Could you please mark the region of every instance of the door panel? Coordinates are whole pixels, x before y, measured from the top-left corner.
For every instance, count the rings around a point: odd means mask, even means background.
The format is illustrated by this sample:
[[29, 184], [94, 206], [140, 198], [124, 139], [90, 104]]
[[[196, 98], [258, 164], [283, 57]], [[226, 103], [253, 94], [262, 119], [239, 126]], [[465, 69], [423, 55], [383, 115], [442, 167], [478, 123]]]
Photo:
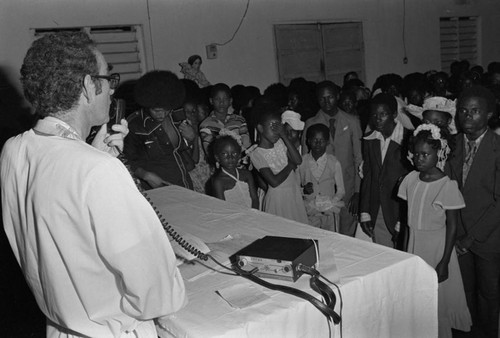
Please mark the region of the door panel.
[[342, 86], [343, 76], [350, 71], [356, 71], [362, 80], [364, 79], [364, 54], [362, 28], [362, 23], [332, 23], [330, 24], [305, 24], [275, 25], [275, 35], [278, 61], [279, 79], [283, 84], [288, 85], [291, 79], [298, 77], [303, 77], [307, 80], [318, 82], [327, 78]]
[[291, 79], [298, 77], [303, 77], [307, 80], [318, 82], [324, 80], [324, 75], [321, 69], [321, 65], [323, 54], [321, 35], [317, 25], [313, 24], [308, 24], [304, 25], [275, 25], [275, 33], [277, 49], [280, 80], [283, 84], [288, 85]]
[[364, 79], [364, 57], [362, 29], [361, 23], [340, 23], [336, 24], [328, 24], [322, 25], [322, 32], [325, 57], [325, 70], [326, 78], [334, 82], [339, 85], [342, 85], [344, 75], [351, 71], [356, 71], [361, 79]]

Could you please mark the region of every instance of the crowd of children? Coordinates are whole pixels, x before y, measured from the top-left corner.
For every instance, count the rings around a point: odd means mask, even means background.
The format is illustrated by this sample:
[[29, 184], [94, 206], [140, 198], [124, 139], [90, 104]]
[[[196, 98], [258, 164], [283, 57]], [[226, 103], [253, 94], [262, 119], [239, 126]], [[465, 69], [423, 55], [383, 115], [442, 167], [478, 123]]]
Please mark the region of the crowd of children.
[[500, 137], [493, 133], [499, 129], [498, 106], [500, 99], [500, 63], [491, 63], [486, 73], [478, 66], [470, 68], [466, 61], [453, 63], [451, 76], [443, 72], [412, 73], [404, 77], [394, 74], [381, 75], [370, 91], [353, 71], [345, 75], [343, 86], [327, 81], [316, 83], [300, 78], [292, 80], [288, 87], [280, 83], [269, 86], [262, 95], [256, 87], [237, 85], [231, 88], [221, 83], [200, 88], [186, 82], [185, 118], [196, 135], [188, 139], [195, 167], [190, 173], [195, 190], [247, 207], [254, 208], [299, 222], [351, 236], [363, 235], [375, 243], [417, 254], [435, 269], [439, 283], [439, 337], [451, 337], [451, 328], [468, 331], [473, 323], [487, 336], [496, 336], [498, 328], [500, 265]]

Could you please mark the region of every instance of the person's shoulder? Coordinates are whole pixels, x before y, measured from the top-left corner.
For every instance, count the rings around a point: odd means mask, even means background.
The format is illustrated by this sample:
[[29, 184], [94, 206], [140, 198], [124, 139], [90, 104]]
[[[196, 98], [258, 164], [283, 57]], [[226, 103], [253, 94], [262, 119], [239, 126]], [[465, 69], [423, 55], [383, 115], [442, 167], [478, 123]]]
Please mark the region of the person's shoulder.
[[500, 161], [500, 135], [496, 134], [493, 130], [489, 129], [488, 129], [486, 133], [482, 142], [487, 142], [491, 144], [492, 153], [491, 156], [496, 159], [495, 160], [496, 162]]
[[279, 150], [280, 152], [283, 149], [287, 150], [287, 147], [282, 138], [278, 138], [280, 139], [274, 144], [274, 148]]
[[199, 129], [206, 127], [210, 125], [212, 125], [217, 122], [216, 118], [212, 114], [208, 115], [201, 123], [200, 122]]
[[373, 129], [374, 130], [369, 130], [364, 132], [363, 136], [363, 140], [366, 141], [372, 141], [377, 139], [375, 139], [370, 137], [375, 135], [373, 135], [376, 131]]
[[343, 111], [342, 109], [338, 108], [337, 114], [338, 118], [344, 119], [352, 123], [359, 123], [359, 118], [358, 118], [354, 115], [349, 114]]
[[403, 181], [405, 186], [410, 184], [410, 185], [418, 180], [419, 172], [415, 170], [411, 171], [405, 175], [402, 175], [398, 180], [398, 185], [403, 185]]
[[20, 149], [23, 147], [24, 139], [30, 136], [27, 134], [33, 133], [32, 129], [21, 134], [12, 137], [7, 140], [4, 144], [1, 151], [0, 155], [2, 168], [8, 161], [7, 159], [12, 159], [20, 153]]
[[303, 155], [302, 156], [304, 162], [304, 160], [308, 160], [313, 157], [312, 156], [309, 151], [308, 153], [307, 153]]
[[234, 113], [232, 113], [231, 115], [230, 113], [228, 120], [231, 122], [235, 122], [246, 123], [246, 121], [244, 117]]
[[411, 171], [405, 175], [404, 176], [403, 178], [407, 180], [412, 179], [418, 178], [419, 174], [420, 174], [420, 172], [416, 170], [413, 170]]
[[143, 129], [144, 119], [143, 113], [139, 110], [134, 112], [127, 117], [127, 119], [129, 130], [132, 130]]
[[127, 117], [127, 121], [129, 124], [132, 123], [142, 122], [143, 118], [143, 115], [141, 111], [139, 110], [137, 111], [135, 111], [132, 113]]
[[253, 177], [251, 173], [251, 172], [246, 169], [238, 169], [239, 177], [244, 181], [246, 181]]
[[250, 158], [254, 166], [259, 163], [263, 161], [265, 162], [264, 154], [266, 153], [266, 149], [260, 147], [256, 147], [249, 155]]
[[217, 184], [221, 182], [223, 177], [222, 176], [222, 171], [217, 169], [211, 177], [212, 183], [215, 184], [218, 182]]
[[309, 126], [318, 122], [320, 119], [321, 110], [319, 110], [316, 114], [309, 118], [305, 121], [305, 126], [304, 130], [307, 126]]
[[362, 133], [361, 128], [361, 124], [359, 119], [357, 116], [349, 114], [340, 109], [339, 109], [337, 113], [337, 119], [347, 126], [348, 126], [349, 129], [358, 131], [360, 137]]
[[485, 135], [485, 137], [489, 136], [493, 141], [495, 144], [496, 145], [500, 146], [500, 135], [493, 131], [494, 130], [488, 129]]
[[325, 153], [325, 155], [327, 159], [327, 161], [329, 161], [335, 163], [339, 162], [335, 155], [329, 153]]
[[34, 132], [31, 130], [29, 130], [15, 136], [11, 137], [5, 142], [2, 150], [4, 151], [9, 150], [18, 146], [22, 141], [24, 139], [30, 134]]
[[328, 153], [326, 154], [327, 162], [331, 167], [341, 166], [341, 164], [337, 157], [332, 154], [328, 154]]
[[457, 181], [450, 178], [449, 176], [445, 175], [444, 174], [443, 183], [443, 187], [446, 187], [447, 191], [451, 191], [450, 190], [454, 191], [458, 193], [460, 191], [459, 188], [458, 183]]

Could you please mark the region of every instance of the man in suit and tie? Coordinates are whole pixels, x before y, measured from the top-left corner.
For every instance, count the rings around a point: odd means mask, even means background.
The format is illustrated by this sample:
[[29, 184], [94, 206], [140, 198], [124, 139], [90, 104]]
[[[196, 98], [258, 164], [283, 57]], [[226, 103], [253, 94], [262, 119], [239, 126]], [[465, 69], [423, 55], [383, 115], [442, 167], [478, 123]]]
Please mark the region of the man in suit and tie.
[[339, 216], [339, 232], [346, 235], [353, 236], [356, 228], [356, 215], [358, 214], [359, 196], [360, 184], [361, 180], [358, 174], [358, 169], [362, 161], [361, 146], [361, 140], [362, 134], [359, 120], [354, 116], [350, 115], [339, 109], [337, 105], [339, 96], [339, 87], [330, 81], [324, 81], [317, 84], [316, 91], [319, 104], [321, 108], [316, 115], [306, 121], [302, 138], [302, 151], [305, 155], [308, 151], [306, 140], [307, 128], [314, 124], [320, 123], [325, 125], [329, 128], [331, 136], [325, 153], [334, 155], [341, 164], [345, 190], [344, 202], [346, 202], [346, 206], [341, 209]]
[[498, 333], [500, 266], [500, 137], [488, 128], [488, 121], [495, 112], [495, 98], [491, 92], [482, 86], [475, 86], [462, 92], [457, 103], [457, 118], [462, 131], [456, 137], [456, 145], [446, 169], [449, 176], [458, 182], [466, 204], [465, 208], [460, 210], [460, 215], [456, 246], [460, 256], [459, 260], [469, 309], [476, 327], [482, 327], [488, 337], [497, 337]]
[[398, 110], [397, 102], [393, 95], [383, 93], [375, 96], [370, 103], [370, 119], [371, 125], [374, 130], [364, 137], [363, 144], [363, 179], [361, 184], [360, 215], [361, 226], [364, 232], [376, 243], [393, 248], [396, 247], [396, 240], [404, 230], [400, 225], [400, 221], [406, 218], [403, 201], [397, 197], [397, 187], [399, 179], [408, 173], [411, 166], [406, 157], [407, 153], [407, 142], [410, 132], [397, 120]]

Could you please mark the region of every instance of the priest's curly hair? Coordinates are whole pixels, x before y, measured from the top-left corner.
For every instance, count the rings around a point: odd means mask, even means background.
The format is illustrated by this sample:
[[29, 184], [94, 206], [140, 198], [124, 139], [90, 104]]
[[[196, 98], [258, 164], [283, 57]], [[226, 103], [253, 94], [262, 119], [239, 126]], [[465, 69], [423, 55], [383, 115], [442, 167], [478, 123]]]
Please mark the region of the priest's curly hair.
[[[95, 45], [85, 32], [63, 32], [45, 35], [34, 42], [28, 51], [21, 69], [21, 81], [26, 99], [32, 104], [36, 114], [43, 116], [58, 116], [74, 107], [77, 103], [82, 92], [84, 76], [88, 74], [98, 74], [99, 68], [95, 52]], [[101, 83], [98, 79], [94, 80], [98, 94], [101, 89]]]

